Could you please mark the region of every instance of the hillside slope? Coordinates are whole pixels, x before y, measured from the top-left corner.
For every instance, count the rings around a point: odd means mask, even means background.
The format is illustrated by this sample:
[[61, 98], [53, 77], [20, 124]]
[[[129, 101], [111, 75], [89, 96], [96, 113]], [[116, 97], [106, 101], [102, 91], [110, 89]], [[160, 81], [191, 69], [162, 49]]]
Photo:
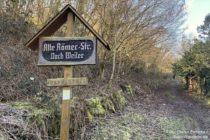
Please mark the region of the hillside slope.
[[[105, 118], [102, 118], [96, 121], [91, 125], [87, 126], [88, 134], [84, 136], [86, 139], [97, 140], [103, 140], [107, 139], [118, 140], [142, 140], [146, 139], [150, 140], [157, 139], [205, 139], [209, 139], [210, 133], [210, 109], [198, 103], [193, 100], [186, 94], [177, 81], [173, 81], [168, 87], [158, 90], [154, 93], [149, 94], [143, 93], [139, 94], [138, 97], [133, 99], [123, 113], [115, 114]], [[91, 129], [89, 132], [89, 127]]]

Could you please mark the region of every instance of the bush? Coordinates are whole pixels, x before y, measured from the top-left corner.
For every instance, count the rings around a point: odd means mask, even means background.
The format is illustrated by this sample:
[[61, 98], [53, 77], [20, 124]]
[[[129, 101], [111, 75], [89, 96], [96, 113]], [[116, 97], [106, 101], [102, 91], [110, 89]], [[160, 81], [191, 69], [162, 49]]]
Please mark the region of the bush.
[[[189, 90], [196, 90], [200, 91], [206, 96], [210, 89], [209, 85], [210, 81], [210, 62], [209, 64], [210, 58], [210, 54], [209, 56], [210, 50], [210, 46], [209, 48], [210, 42], [208, 41], [204, 42], [200, 41], [195, 41], [195, 43], [192, 48], [188, 51], [185, 52], [182, 58], [173, 65], [173, 70], [175, 75], [178, 75], [183, 77], [186, 81], [186, 88], [187, 86]], [[197, 88], [196, 84], [200, 85]]]

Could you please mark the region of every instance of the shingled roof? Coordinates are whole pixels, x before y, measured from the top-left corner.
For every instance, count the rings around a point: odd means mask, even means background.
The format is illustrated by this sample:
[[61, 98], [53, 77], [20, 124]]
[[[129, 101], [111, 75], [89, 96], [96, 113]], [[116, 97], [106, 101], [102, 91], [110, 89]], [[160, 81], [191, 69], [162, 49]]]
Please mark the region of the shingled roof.
[[25, 44], [25, 46], [31, 48], [29, 49], [36, 50], [38, 48], [39, 38], [42, 37], [46, 36], [50, 36], [56, 32], [67, 20], [67, 16], [69, 12], [72, 12], [76, 18], [78, 18], [81, 23], [96, 37], [98, 41], [102, 43], [102, 44], [106, 49], [110, 50], [110, 48], [108, 44], [93, 28], [72, 6], [68, 4], [54, 17], [39, 31]]

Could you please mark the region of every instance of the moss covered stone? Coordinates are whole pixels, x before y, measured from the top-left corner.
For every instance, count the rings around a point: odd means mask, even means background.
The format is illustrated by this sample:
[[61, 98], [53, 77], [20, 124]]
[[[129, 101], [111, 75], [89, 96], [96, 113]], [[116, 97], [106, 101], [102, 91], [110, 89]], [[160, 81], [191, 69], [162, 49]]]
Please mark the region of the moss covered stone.
[[101, 102], [102, 104], [102, 105], [106, 111], [106, 113], [114, 113], [116, 111], [115, 108], [114, 104], [110, 98], [111, 97], [104, 97]]
[[88, 109], [87, 112], [88, 121], [91, 122], [93, 121], [94, 117], [90, 112]]
[[14, 102], [10, 104], [12, 105], [11, 106], [16, 109], [21, 110], [25, 110], [30, 114], [30, 118], [31, 118], [37, 122], [38, 124], [42, 124], [44, 123], [44, 119], [48, 116], [50, 116], [50, 114], [54, 111], [51, 109], [46, 109], [38, 108], [34, 106], [33, 105], [32, 103], [28, 102]]
[[103, 106], [102, 107], [101, 99], [98, 97], [94, 98], [91, 98], [86, 100], [86, 103], [88, 111], [87, 112], [89, 111], [90, 114], [94, 116], [103, 116], [107, 113], [106, 112]]
[[112, 99], [114, 104], [116, 108], [122, 110], [125, 106], [127, 102], [125, 97], [124, 96], [122, 91], [120, 90], [118, 91], [114, 93], [113, 92]]
[[31, 104], [33, 103], [27, 102], [13, 102], [12, 101], [11, 106], [17, 109], [22, 109], [33, 110], [36, 108]]
[[126, 86], [127, 90], [127, 94], [133, 96], [135, 93], [131, 85], [128, 85]]

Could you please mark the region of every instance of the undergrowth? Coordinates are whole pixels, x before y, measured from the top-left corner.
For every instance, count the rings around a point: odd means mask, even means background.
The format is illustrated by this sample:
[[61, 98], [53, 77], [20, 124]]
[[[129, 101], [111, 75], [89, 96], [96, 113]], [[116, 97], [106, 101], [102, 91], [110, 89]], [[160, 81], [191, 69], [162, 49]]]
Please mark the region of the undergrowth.
[[[123, 140], [137, 139], [141, 139], [141, 129], [139, 126], [139, 124], [143, 123], [144, 119], [145, 118], [141, 115], [137, 113], [128, 113], [130, 114], [125, 114], [121, 116], [116, 119], [114, 118], [110, 118], [105, 121], [102, 120], [98, 121], [96, 120], [94, 121], [95, 127], [94, 131], [91, 133], [87, 134], [86, 138], [92, 140], [106, 140], [110, 139], [114, 140], [118, 139]], [[109, 123], [106, 122], [108, 121]], [[134, 124], [136, 125], [133, 125]]]

